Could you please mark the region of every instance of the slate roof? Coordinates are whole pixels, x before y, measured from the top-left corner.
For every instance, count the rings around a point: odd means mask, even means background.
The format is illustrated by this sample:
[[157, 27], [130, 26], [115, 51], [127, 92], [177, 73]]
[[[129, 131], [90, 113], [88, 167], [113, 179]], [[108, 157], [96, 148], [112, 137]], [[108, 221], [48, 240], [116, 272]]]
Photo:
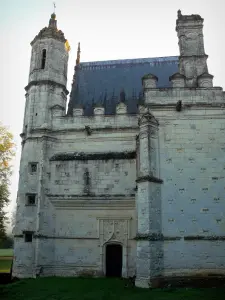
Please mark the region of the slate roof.
[[170, 87], [169, 77], [178, 71], [178, 56], [173, 56], [171, 57], [152, 58], [132, 59], [92, 62], [82, 62], [76, 67], [75, 80], [73, 84], [70, 97], [70, 101], [68, 109], [68, 115], [72, 114], [73, 107], [77, 105], [84, 105], [84, 115], [93, 115], [93, 105], [103, 105], [105, 108], [105, 113], [110, 115], [115, 113], [116, 104], [123, 100], [128, 106], [128, 113], [133, 114], [137, 113], [137, 104], [142, 98], [142, 83], [141, 79], [145, 74], [152, 73], [158, 77], [158, 88]]

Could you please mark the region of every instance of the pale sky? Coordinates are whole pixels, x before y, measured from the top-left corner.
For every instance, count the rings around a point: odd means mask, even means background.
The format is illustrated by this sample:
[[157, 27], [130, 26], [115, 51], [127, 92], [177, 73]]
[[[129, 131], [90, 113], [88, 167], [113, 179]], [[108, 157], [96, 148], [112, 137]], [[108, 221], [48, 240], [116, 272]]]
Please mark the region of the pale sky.
[[[225, 65], [225, 20], [224, 16], [225, 6], [225, 0], [191, 0], [187, 1], [169, 0], [115, 0], [111, 1], [95, 0], [57, 0], [56, 5], [56, 14], [59, 28], [63, 31], [70, 44], [71, 48], [69, 62], [67, 88], [70, 92], [76, 57], [77, 44], [81, 41], [81, 61], [90, 61], [169, 56], [179, 55], [178, 42], [175, 27], [178, 8], [185, 14], [199, 14], [205, 19], [204, 28], [205, 51], [209, 56], [208, 63], [209, 71], [214, 77], [214, 85], [225, 87], [225, 79], [224, 75]], [[22, 129], [25, 99], [25, 92], [24, 88], [28, 82], [28, 77], [31, 48], [30, 43], [35, 36], [43, 27], [47, 26], [50, 16], [53, 11], [53, 0], [0, 0], [0, 61], [1, 73], [0, 88], [1, 92], [0, 121], [13, 133], [17, 147], [17, 153], [14, 163], [14, 173], [11, 180], [11, 204], [7, 211], [11, 212], [15, 205], [18, 185], [20, 153], [21, 149], [21, 140], [19, 135]]]

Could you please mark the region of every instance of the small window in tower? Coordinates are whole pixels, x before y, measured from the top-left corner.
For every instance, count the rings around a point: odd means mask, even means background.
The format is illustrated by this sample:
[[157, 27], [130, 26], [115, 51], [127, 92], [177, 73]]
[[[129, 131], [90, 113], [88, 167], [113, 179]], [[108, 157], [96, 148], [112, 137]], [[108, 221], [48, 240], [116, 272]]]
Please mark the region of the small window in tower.
[[36, 203], [36, 194], [27, 194], [26, 204], [32, 206], [34, 206]]
[[33, 162], [29, 164], [29, 170], [31, 174], [38, 172], [37, 171], [37, 163], [35, 162]]
[[24, 232], [24, 238], [25, 242], [32, 242], [33, 236], [33, 232], [32, 232], [26, 231], [28, 232]]
[[42, 57], [41, 68], [44, 69], [45, 68], [46, 58], [46, 49], [43, 49], [42, 53]]

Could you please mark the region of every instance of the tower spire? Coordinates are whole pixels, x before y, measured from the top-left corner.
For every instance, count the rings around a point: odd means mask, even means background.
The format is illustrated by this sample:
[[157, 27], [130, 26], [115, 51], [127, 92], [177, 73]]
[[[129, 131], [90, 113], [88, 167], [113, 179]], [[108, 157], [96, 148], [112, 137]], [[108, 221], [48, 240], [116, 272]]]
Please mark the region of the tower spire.
[[51, 17], [49, 21], [49, 27], [57, 29], [57, 23], [55, 11], [56, 5], [54, 1], [53, 3], [53, 9], [54, 11], [51, 15]]
[[76, 65], [77, 67], [80, 63], [80, 52], [81, 54], [80, 47], [80, 41], [78, 44], [77, 55], [76, 61]]

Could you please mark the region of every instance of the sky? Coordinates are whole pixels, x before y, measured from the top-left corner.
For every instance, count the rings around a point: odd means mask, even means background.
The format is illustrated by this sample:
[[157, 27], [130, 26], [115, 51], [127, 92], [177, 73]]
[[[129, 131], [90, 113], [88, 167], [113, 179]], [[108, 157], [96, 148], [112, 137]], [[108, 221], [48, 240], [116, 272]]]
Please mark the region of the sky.
[[[225, 52], [225, 20], [224, 16], [225, 6], [225, 0], [191, 0], [187, 1], [175, 0], [159, 0], [155, 1], [149, 0], [115, 0], [111, 1], [101, 0], [57, 0], [56, 5], [56, 14], [59, 29], [63, 31], [71, 46], [68, 70], [68, 77], [67, 88], [70, 92], [76, 57], [77, 43], [81, 42], [81, 62], [90, 61], [169, 56], [179, 55], [178, 42], [175, 27], [178, 9], [182, 10], [182, 14], [200, 14], [204, 19], [204, 31], [205, 51], [209, 56], [208, 61], [209, 73], [214, 75], [214, 86], [220, 86], [225, 87], [225, 78], [224, 74], [225, 66], [224, 56]], [[13, 133], [15, 142], [17, 146], [16, 156], [13, 162], [13, 175], [11, 179], [11, 202], [7, 210], [9, 216], [15, 207], [19, 175], [19, 166], [21, 150], [21, 141], [20, 134], [22, 130], [25, 100], [25, 92], [24, 88], [28, 82], [31, 48], [30, 43], [40, 30], [46, 26], [53, 11], [53, 0], [0, 0], [0, 67], [1, 71], [0, 86], [1, 95], [0, 102], [0, 122], [8, 128]]]

